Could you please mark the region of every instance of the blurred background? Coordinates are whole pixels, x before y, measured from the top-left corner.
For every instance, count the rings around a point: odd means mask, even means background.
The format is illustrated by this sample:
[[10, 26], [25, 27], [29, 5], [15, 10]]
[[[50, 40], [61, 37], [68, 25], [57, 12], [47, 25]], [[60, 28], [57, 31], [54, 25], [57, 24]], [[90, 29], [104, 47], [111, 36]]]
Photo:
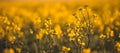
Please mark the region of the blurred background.
[[0, 0], [0, 47], [0, 53], [120, 53], [120, 5], [120, 1], [118, 0], [113, 0], [115, 1], [109, 0], [64, 0]]

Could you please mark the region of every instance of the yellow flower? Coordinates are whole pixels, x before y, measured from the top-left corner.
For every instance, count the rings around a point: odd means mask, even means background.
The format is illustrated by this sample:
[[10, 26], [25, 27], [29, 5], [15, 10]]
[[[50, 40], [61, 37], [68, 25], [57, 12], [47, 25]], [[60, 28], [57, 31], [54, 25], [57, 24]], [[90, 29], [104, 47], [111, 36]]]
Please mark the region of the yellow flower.
[[118, 20], [117, 22], [116, 20], [115, 25], [120, 26], [120, 22]]
[[33, 22], [35, 23], [33, 24], [39, 24], [41, 21], [40, 17], [36, 18]]
[[71, 28], [69, 28], [68, 27], [67, 32], [70, 32]]
[[10, 48], [8, 49], [4, 49], [4, 53], [15, 53], [14, 50], [15, 49]]
[[83, 42], [80, 44], [83, 46], [85, 46], [85, 43]]
[[19, 38], [23, 37], [24, 33], [23, 32], [19, 32], [18, 35]]
[[72, 49], [68, 48], [66, 49], [69, 51]]
[[6, 26], [6, 30], [12, 30], [12, 27], [8, 26]]
[[110, 32], [111, 31], [110, 27], [107, 27], [106, 30], [106, 32]]
[[10, 25], [10, 22], [6, 16], [4, 22], [4, 23], [8, 25]]
[[67, 35], [70, 37], [76, 36], [75, 35], [75, 34], [73, 30]]
[[120, 32], [118, 37], [120, 38]]
[[103, 34], [102, 34], [98, 37], [104, 39], [106, 36]]
[[75, 34], [73, 30], [67, 35], [69, 36], [69, 40], [72, 41], [73, 40], [74, 42], [75, 38], [74, 39]]
[[39, 33], [39, 34], [36, 35], [36, 39], [40, 39], [44, 36], [42, 35], [46, 32], [42, 29], [41, 30]]
[[19, 53], [21, 53], [21, 48], [16, 48], [16, 51]]
[[22, 29], [19, 27], [17, 27], [17, 30], [20, 31]]
[[114, 35], [114, 31], [111, 31], [110, 34], [111, 37], [115, 36]]
[[81, 42], [80, 38], [79, 40], [78, 38], [78, 42]]
[[87, 27], [87, 23], [85, 21], [83, 24], [84, 27]]
[[49, 27], [50, 26], [46, 23], [45, 22], [45, 27]]
[[14, 42], [16, 39], [16, 37], [12, 35], [8, 35], [8, 41], [12, 43], [14, 43]]
[[69, 38], [70, 41], [74, 41], [76, 39], [72, 37]]
[[34, 27], [35, 28], [39, 28], [41, 21], [40, 17], [38, 17], [33, 21]]
[[30, 30], [30, 34], [33, 34], [33, 30], [31, 28]]
[[91, 53], [91, 52], [90, 48], [86, 49], [83, 49], [83, 53]]
[[59, 25], [56, 25], [55, 28], [56, 34], [58, 39], [61, 37], [62, 33], [62, 31]]
[[115, 45], [117, 49], [120, 53], [120, 42], [116, 42], [116, 43]]
[[70, 51], [71, 49], [69, 47], [63, 46], [62, 47], [62, 51]]

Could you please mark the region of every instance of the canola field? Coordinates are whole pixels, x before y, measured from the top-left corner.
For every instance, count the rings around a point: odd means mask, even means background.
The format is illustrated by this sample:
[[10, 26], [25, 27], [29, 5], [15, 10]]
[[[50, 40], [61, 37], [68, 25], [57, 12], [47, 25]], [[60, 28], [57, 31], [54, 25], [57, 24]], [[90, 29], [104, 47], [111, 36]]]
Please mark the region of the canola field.
[[118, 0], [117, 0], [111, 1], [113, 0], [108, 1], [108, 0], [103, 1], [97, 0], [99, 1], [93, 0], [84, 0], [86, 1], [72, 2], [0, 2], [0, 53], [120, 53], [120, 5], [120, 1]]

